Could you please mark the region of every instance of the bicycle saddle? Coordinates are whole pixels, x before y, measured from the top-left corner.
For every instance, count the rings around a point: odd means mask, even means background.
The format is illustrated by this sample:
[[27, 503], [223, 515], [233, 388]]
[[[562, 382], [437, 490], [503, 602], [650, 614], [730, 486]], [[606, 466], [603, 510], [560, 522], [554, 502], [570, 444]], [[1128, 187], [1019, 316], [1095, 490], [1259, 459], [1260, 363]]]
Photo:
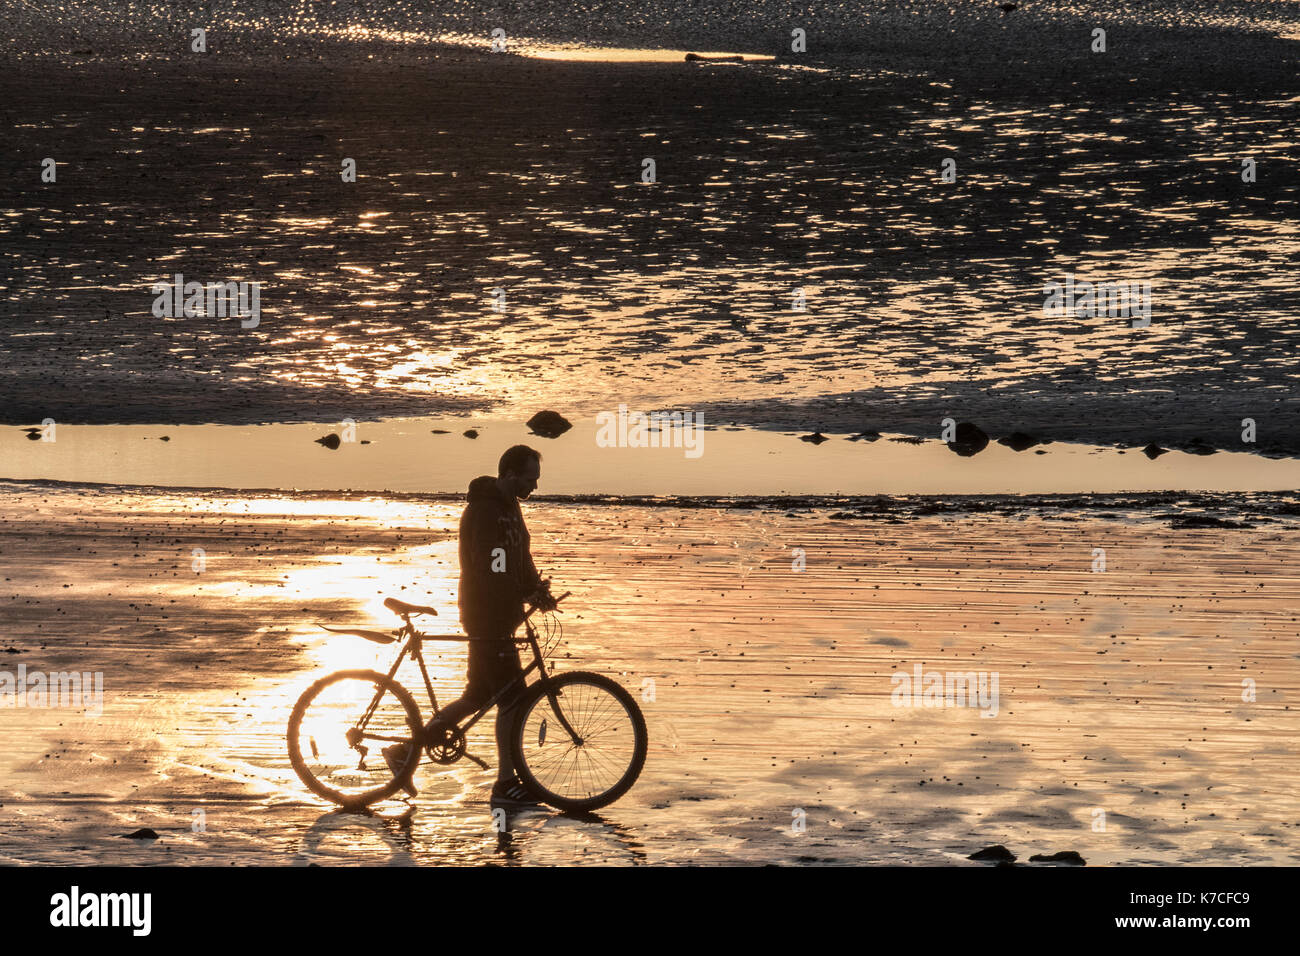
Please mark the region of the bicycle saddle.
[[424, 614], [437, 615], [437, 610], [431, 607], [410, 604], [391, 597], [384, 600], [384, 606], [398, 614], [404, 615], [419, 614]]

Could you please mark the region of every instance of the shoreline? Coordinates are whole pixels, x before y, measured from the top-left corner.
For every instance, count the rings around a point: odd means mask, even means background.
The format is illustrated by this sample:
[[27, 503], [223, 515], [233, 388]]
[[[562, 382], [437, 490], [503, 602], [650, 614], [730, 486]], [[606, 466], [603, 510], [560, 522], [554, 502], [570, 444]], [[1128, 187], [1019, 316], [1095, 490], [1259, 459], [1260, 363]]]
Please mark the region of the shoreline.
[[[870, 520], [893, 521], [934, 515], [1019, 517], [1059, 515], [1063, 520], [1078, 521], [1082, 516], [1166, 521], [1185, 527], [1252, 527], [1251, 520], [1286, 528], [1300, 527], [1300, 491], [1256, 492], [1191, 492], [1170, 490], [1158, 492], [1023, 494], [869, 495], [766, 495], [734, 496], [702, 495], [532, 495], [529, 504], [546, 505], [768, 513], [803, 511], [837, 520]], [[415, 492], [345, 489], [327, 490], [188, 487], [0, 478], [0, 489], [16, 493], [38, 492], [146, 496], [166, 499], [202, 495], [226, 499], [367, 502], [379, 501], [418, 504], [451, 504], [464, 502], [464, 492]], [[1156, 513], [1159, 508], [1180, 510]]]

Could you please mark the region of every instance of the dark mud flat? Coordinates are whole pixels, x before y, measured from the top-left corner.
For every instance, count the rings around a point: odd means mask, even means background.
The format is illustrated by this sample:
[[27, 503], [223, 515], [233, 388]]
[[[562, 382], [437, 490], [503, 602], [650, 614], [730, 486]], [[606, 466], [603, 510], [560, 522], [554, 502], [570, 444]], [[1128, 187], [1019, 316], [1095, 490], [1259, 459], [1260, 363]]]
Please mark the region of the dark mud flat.
[[[176, 53], [128, 61], [129, 44], [25, 58], [0, 81], [14, 156], [59, 159], [58, 184], [0, 181], [4, 242], [0, 248], [0, 422], [328, 422], [455, 410], [562, 408], [569, 416], [617, 406], [704, 408], [713, 419], [935, 432], [944, 416], [1066, 440], [1168, 442], [1194, 436], [1230, 448], [1245, 416], [1258, 421], [1261, 450], [1295, 452], [1296, 288], [1285, 280], [1300, 253], [1291, 117], [1299, 90], [1296, 44], [1257, 29], [1139, 27], [1121, 16], [1106, 55], [1089, 55], [1083, 21], [984, 12], [960, 22], [975, 32], [926, 48], [953, 25], [910, 33], [886, 15], [857, 50], [826, 42], [809, 64], [565, 63], [421, 44], [344, 44], [306, 33], [274, 49], [250, 35], [224, 35], [201, 65]], [[179, 272], [194, 280], [262, 281], [262, 324], [245, 331], [235, 321], [153, 318], [151, 284]], [[1136, 330], [1124, 318], [1044, 317], [1042, 284], [1065, 277], [1153, 282], [1152, 325]], [[958, 182], [937, 183], [939, 157], [959, 159]], [[642, 157], [657, 158], [658, 183], [639, 184]], [[358, 159], [358, 182], [341, 183], [342, 158]], [[1240, 181], [1243, 156], [1257, 160], [1258, 182]], [[507, 312], [492, 313], [487, 295], [507, 288]], [[806, 290], [807, 311], [791, 311], [793, 289]]]
[[[0, 623], [13, 654], [0, 655], [0, 668], [102, 670], [104, 713], [0, 708], [7, 746], [0, 762], [0, 859], [7, 863], [429, 864], [448, 863], [876, 863], [982, 865], [967, 856], [1000, 843], [1021, 857], [1074, 850], [1089, 863], [1294, 864], [1300, 856], [1293, 716], [1300, 675], [1294, 652], [1299, 592], [1295, 530], [1279, 527], [1174, 529], [1121, 517], [955, 513], [903, 517], [897, 525], [838, 520], [817, 509], [795, 518], [757, 508], [538, 502], [527, 505], [538, 562], [574, 593], [556, 665], [607, 672], [642, 695], [653, 747], [639, 785], [595, 820], [529, 812], [496, 834], [485, 800], [491, 775], [468, 765], [421, 770], [413, 809], [392, 802], [371, 817], [338, 814], [309, 797], [288, 766], [283, 733], [293, 699], [326, 670], [383, 665], [385, 653], [317, 630], [314, 621], [390, 624], [381, 599], [391, 594], [444, 608], [439, 627], [455, 628], [455, 503], [367, 496], [203, 495], [9, 486], [0, 505]], [[893, 677], [920, 668], [1000, 675], [996, 715], [970, 707], [896, 706]], [[463, 679], [463, 659], [450, 652], [434, 661], [437, 692], [452, 693]], [[474, 733], [470, 750], [491, 759], [486, 733]], [[206, 549], [205, 570], [193, 570], [193, 547]], [[147, 826], [158, 840], [122, 839]]]

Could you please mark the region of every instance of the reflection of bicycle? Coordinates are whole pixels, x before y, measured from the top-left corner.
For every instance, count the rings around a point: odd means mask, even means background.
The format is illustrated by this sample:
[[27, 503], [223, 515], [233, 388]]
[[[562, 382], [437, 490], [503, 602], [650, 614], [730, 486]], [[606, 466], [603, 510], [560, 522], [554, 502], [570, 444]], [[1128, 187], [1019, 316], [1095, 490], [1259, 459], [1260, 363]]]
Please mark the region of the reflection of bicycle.
[[[408, 653], [419, 666], [435, 718], [439, 709], [421, 649], [423, 640], [470, 641], [463, 635], [427, 635], [416, 630], [409, 617], [414, 614], [437, 614], [436, 610], [388, 598], [383, 604], [402, 618], [405, 624], [391, 634], [378, 631], [326, 628], [384, 644], [402, 642], [401, 652], [386, 675], [372, 670], [337, 671], [313, 683], [296, 702], [288, 726], [289, 755], [295, 771], [312, 792], [348, 808], [360, 808], [394, 795], [418, 765], [422, 748], [435, 763], [450, 764], [466, 756], [485, 767], [482, 761], [466, 752], [466, 734], [501, 698], [520, 692], [509, 737], [512, 759], [522, 782], [539, 799], [564, 811], [590, 811], [607, 805], [625, 794], [637, 779], [645, 760], [649, 739], [644, 718], [632, 695], [617, 682], [596, 673], [577, 671], [549, 675], [530, 608], [524, 618], [525, 636], [505, 638], [530, 645], [535, 659], [465, 722], [445, 728], [437, 739], [428, 739], [415, 699], [394, 677]], [[404, 766], [392, 768], [371, 748], [410, 742]], [[558, 638], [559, 626], [552, 618], [543, 626], [549, 649]], [[524, 678], [536, 669], [539, 679], [528, 685]]]

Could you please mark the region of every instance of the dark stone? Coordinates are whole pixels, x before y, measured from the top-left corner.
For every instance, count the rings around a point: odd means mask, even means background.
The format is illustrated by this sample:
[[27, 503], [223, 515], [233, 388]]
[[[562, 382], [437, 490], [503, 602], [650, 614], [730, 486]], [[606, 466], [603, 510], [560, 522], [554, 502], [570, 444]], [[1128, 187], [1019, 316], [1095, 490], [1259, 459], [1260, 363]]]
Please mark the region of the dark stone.
[[706, 57], [692, 52], [687, 52], [684, 58], [685, 62], [744, 62], [743, 55], [721, 56]]
[[324, 446], [332, 450], [336, 450], [341, 445], [341, 439], [339, 435], [332, 433], [321, 438], [314, 440], [315, 442]]
[[1215, 528], [1245, 529], [1254, 528], [1252, 524], [1245, 522], [1229, 520], [1207, 515], [1179, 515], [1171, 523], [1171, 528], [1178, 529]]
[[1024, 432], [1016, 431], [1011, 434], [998, 439], [998, 443], [1008, 447], [1017, 452], [1026, 450], [1040, 443], [1038, 439]]
[[878, 431], [868, 429], [860, 432], [854, 435], [850, 436], [849, 440], [854, 441], [863, 441], [874, 442], [882, 437]]
[[153, 840], [159, 839], [157, 832], [150, 828], [141, 828], [131, 833], [124, 835], [124, 838], [130, 839]]
[[1162, 448], [1154, 443], [1150, 443], [1141, 450], [1149, 459], [1153, 460], [1168, 452], [1168, 449]]
[[1017, 857], [1001, 844], [987, 847], [967, 856], [970, 860], [1012, 863]]
[[534, 415], [526, 424], [534, 434], [544, 437], [553, 439], [558, 437], [572, 428], [572, 423], [553, 410], [544, 410]]
[[431, 429], [431, 434], [449, 434], [450, 432], [449, 430], [441, 429]]
[[822, 435], [820, 432], [815, 432], [809, 435], [800, 436], [800, 441], [808, 442], [816, 445], [828, 440], [827, 436]]
[[15, 647], [11, 646], [4, 649], [2, 653], [13, 654], [18, 654], [22, 652]]
[[1085, 866], [1087, 862], [1075, 851], [1063, 851], [1047, 855], [1038, 854], [1032, 855], [1029, 859], [1030, 862], [1044, 862], [1049, 863], [1056, 862], [1079, 866]]
[[972, 423], [962, 422], [956, 425], [954, 441], [947, 443], [950, 450], [963, 457], [970, 457], [985, 449], [989, 442], [989, 436], [981, 429]]
[[475, 439], [480, 435], [476, 429], [469, 429], [463, 432], [463, 436], [471, 439]]

